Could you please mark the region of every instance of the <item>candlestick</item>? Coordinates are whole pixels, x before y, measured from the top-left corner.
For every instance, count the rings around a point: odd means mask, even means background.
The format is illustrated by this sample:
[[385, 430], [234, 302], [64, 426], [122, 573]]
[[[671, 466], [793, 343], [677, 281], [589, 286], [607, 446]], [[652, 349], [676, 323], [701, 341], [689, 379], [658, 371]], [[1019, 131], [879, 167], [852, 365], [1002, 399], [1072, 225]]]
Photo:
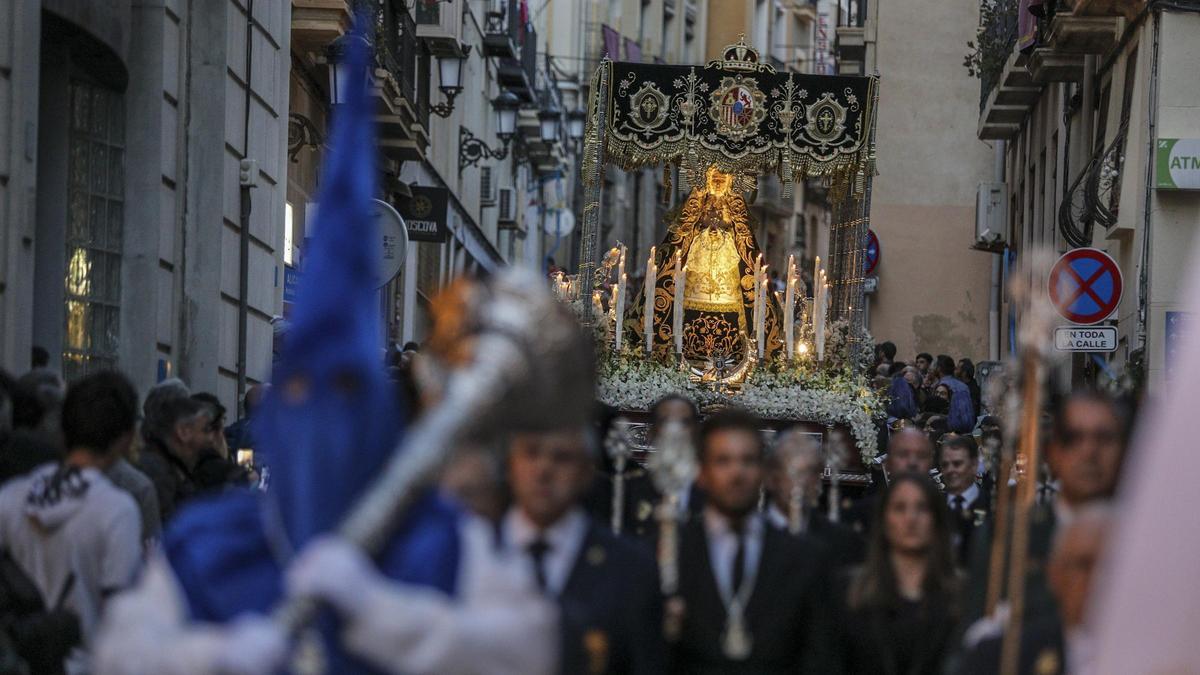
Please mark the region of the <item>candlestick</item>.
[[622, 347], [623, 329], [623, 321], [626, 277], [625, 270], [626, 247], [621, 245], [618, 259], [616, 280], [615, 309], [614, 343], [616, 351], [619, 353]]
[[656, 287], [657, 267], [655, 260], [655, 247], [652, 246], [647, 264], [644, 286], [644, 315], [643, 326], [646, 356], [652, 355], [654, 332], [654, 299]]
[[796, 346], [796, 256], [787, 256], [787, 289], [784, 301], [784, 339], [787, 349], [786, 353], [788, 359], [794, 358], [794, 346]]
[[686, 280], [686, 266], [682, 264], [681, 252], [677, 250], [675, 254], [674, 280], [673, 319], [672, 327], [676, 353], [681, 356], [683, 352], [683, 336], [684, 296]]
[[625, 288], [627, 281], [627, 274], [621, 274], [617, 282], [616, 301], [615, 348], [619, 354], [622, 346], [623, 330], [623, 322], [625, 295]]
[[765, 319], [767, 312], [768, 302], [767, 287], [769, 283], [768, 271], [769, 265], [762, 265], [761, 270], [761, 276], [758, 282], [758, 293], [760, 309], [756, 329], [756, 339], [758, 356], [760, 360], [764, 358], [765, 352]]

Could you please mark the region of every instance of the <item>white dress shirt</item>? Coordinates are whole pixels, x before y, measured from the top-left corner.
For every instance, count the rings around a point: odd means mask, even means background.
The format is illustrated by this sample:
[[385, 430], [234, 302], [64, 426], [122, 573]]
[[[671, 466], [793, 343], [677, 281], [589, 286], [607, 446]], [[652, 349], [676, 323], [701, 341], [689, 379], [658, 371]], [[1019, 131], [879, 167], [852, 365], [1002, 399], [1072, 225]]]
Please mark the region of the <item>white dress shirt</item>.
[[[729, 519], [711, 507], [706, 507], [704, 511], [704, 523], [713, 573], [722, 596], [727, 602], [734, 596], [738, 589], [732, 589], [734, 561], [738, 546], [738, 538], [731, 525]], [[752, 513], [746, 517], [743, 534], [745, 538], [743, 583], [755, 578], [763, 546], [764, 521], [758, 513]]]
[[[980, 488], [976, 483], [972, 482], [968, 488], [961, 493], [963, 500], [962, 509], [965, 511], [970, 510], [980, 494]], [[947, 493], [946, 498], [948, 506], [952, 509], [954, 508], [956, 494]]]
[[542, 558], [542, 567], [546, 583], [546, 590], [554, 596], [560, 595], [565, 587], [586, 537], [588, 521], [582, 510], [578, 508], [571, 510], [547, 529], [541, 530], [517, 507], [512, 507], [505, 515], [502, 528], [504, 542], [511, 554], [524, 556], [533, 565], [532, 557], [529, 553], [529, 546], [539, 540], [544, 541], [548, 547]]

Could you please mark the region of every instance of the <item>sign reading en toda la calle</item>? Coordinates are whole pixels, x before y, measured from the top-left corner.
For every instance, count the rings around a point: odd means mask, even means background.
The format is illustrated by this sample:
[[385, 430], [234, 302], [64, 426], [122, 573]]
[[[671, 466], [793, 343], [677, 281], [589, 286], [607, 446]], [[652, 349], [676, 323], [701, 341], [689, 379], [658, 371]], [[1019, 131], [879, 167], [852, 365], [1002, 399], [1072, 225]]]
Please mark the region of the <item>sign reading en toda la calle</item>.
[[1200, 139], [1181, 139], [1161, 138], [1156, 141], [1156, 187], [1160, 189], [1179, 190], [1200, 190]]
[[1055, 348], [1060, 351], [1077, 352], [1112, 352], [1117, 350], [1117, 331], [1115, 327], [1107, 326], [1078, 327], [1072, 326], [1063, 326], [1055, 329]]

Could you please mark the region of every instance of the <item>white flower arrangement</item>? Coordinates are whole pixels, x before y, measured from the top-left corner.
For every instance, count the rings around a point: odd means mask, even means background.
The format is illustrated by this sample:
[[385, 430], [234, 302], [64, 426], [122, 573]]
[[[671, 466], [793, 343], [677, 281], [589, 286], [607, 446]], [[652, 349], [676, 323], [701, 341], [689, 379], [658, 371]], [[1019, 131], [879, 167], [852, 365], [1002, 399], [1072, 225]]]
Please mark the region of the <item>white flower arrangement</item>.
[[646, 409], [664, 395], [674, 393], [686, 394], [699, 405], [737, 405], [765, 418], [814, 422], [827, 425], [844, 424], [849, 428], [865, 466], [870, 466], [878, 451], [877, 434], [874, 418], [882, 414], [884, 402], [880, 395], [867, 386], [866, 380], [849, 369], [828, 367], [808, 361], [785, 362], [775, 361], [755, 369], [739, 393], [731, 395], [699, 386], [692, 382], [687, 372], [645, 357], [636, 350], [624, 349], [620, 355], [602, 349], [598, 371], [598, 398], [606, 404], [623, 409]]

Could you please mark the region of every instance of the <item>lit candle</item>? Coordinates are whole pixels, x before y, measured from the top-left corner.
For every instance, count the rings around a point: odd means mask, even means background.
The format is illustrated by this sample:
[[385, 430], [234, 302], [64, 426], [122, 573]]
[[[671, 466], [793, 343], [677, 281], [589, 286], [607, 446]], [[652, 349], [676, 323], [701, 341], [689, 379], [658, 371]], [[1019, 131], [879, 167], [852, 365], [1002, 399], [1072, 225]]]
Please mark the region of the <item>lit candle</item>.
[[644, 317], [643, 328], [645, 339], [645, 350], [648, 357], [652, 353], [654, 333], [654, 299], [656, 287], [657, 267], [655, 260], [655, 247], [652, 246], [647, 264], [644, 286]]
[[785, 359], [791, 359], [794, 354], [794, 314], [795, 292], [795, 268], [794, 255], [790, 255], [788, 260], [787, 277], [784, 305], [785, 351]]
[[602, 295], [601, 291], [597, 290], [593, 292], [592, 300], [593, 310], [593, 314], [598, 317], [603, 313], [603, 308]]
[[829, 286], [826, 282], [826, 276], [824, 270], [822, 270], [818, 288], [820, 295], [815, 308], [814, 317], [814, 340], [816, 344], [817, 360], [823, 361], [825, 343], [826, 315], [829, 290]]
[[618, 262], [618, 268], [616, 282], [617, 286], [616, 291], [615, 329], [614, 330], [616, 351], [620, 352], [622, 346], [624, 306], [625, 298], [625, 290], [627, 278], [625, 272], [625, 263], [626, 249], [622, 244]]
[[684, 296], [686, 280], [686, 267], [682, 263], [681, 252], [677, 250], [674, 257], [674, 281], [673, 322], [672, 326], [676, 353], [682, 356], [683, 346], [683, 336]]
[[758, 253], [754, 263], [753, 272], [754, 303], [753, 306], [753, 325], [754, 335], [757, 335], [757, 329], [762, 313], [762, 304], [759, 290], [759, 283], [761, 274], [762, 254]]
[[756, 337], [758, 356], [760, 360], [765, 357], [765, 319], [767, 312], [768, 302], [767, 287], [769, 283], [768, 272], [769, 265], [763, 265], [758, 283], [758, 294], [760, 309], [756, 329]]

